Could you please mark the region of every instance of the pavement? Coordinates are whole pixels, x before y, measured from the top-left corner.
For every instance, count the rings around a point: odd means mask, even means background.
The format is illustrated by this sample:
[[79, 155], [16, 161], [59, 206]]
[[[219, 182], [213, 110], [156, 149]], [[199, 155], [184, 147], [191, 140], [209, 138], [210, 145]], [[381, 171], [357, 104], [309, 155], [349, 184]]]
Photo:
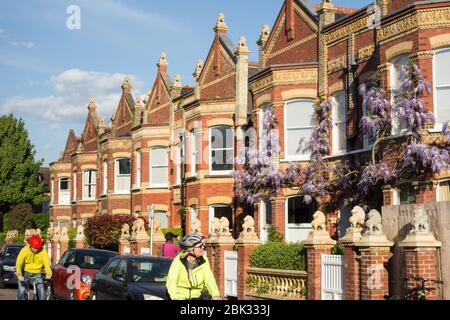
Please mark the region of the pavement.
[[18, 287], [12, 286], [10, 287], [4, 288], [0, 288], [0, 300], [16, 300], [17, 288]]

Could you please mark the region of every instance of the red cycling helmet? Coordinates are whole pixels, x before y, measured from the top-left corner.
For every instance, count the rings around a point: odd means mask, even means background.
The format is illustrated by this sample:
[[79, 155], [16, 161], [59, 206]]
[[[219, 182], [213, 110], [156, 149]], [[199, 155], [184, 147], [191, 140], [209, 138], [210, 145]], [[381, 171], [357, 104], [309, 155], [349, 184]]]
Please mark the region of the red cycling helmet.
[[43, 242], [41, 237], [37, 235], [34, 235], [28, 239], [28, 242], [31, 248], [35, 249], [39, 249], [43, 246], [42, 245]]

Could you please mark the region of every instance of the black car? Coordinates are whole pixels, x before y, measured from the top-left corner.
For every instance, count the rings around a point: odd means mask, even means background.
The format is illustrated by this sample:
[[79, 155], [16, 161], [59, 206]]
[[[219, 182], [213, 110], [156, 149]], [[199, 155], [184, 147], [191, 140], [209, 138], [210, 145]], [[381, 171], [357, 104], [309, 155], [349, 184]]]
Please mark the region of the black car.
[[23, 246], [24, 245], [13, 244], [9, 244], [3, 246], [0, 251], [0, 287], [11, 284], [17, 284], [17, 278], [15, 270], [16, 260], [19, 253]]
[[167, 299], [166, 292], [166, 282], [167, 276], [172, 260], [168, 258], [143, 256], [116, 256], [97, 273], [95, 274], [92, 285], [91, 296], [91, 300], [162, 300]]

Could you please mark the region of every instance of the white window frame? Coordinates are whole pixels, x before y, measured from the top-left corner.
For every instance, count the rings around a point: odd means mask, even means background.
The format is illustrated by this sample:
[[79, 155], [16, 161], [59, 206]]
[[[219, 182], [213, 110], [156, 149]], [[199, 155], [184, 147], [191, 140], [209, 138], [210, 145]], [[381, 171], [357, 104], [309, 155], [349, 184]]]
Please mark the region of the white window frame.
[[[230, 208], [233, 216], [233, 208], [231, 205], [221, 204], [214, 204], [209, 206], [208, 215], [208, 231], [209, 233], [211, 229], [211, 225], [213, 218], [214, 220], [215, 212], [215, 208]], [[230, 228], [232, 225], [232, 221], [229, 221], [230, 225]]]
[[73, 197], [72, 201], [75, 202], [77, 201], [77, 173], [75, 172], [74, 171], [72, 180], [73, 184]]
[[442, 179], [444, 180], [439, 180], [437, 184], [436, 191], [436, 202], [441, 202], [443, 201], [440, 196], [441, 190], [440, 191], [441, 187], [441, 183], [450, 182], [450, 179]]
[[[58, 204], [61, 205], [70, 205], [70, 185], [71, 179], [68, 177], [60, 177], [58, 181]], [[67, 191], [62, 192], [61, 189], [61, 182], [63, 179], [67, 179], [68, 180], [67, 183], [68, 187]], [[64, 198], [64, 202], [63, 200]]]
[[233, 158], [234, 156], [234, 138], [231, 139], [231, 148], [222, 148], [212, 149], [212, 131], [214, 128], [225, 127], [230, 129], [231, 131], [231, 136], [234, 137], [234, 131], [232, 126], [228, 125], [216, 125], [218, 126], [209, 127], [209, 174], [212, 175], [230, 175], [234, 170], [234, 162], [233, 162], [231, 170], [213, 170], [212, 167], [212, 152], [215, 151], [230, 151], [230, 149], [233, 153]]
[[[288, 152], [288, 136], [287, 134], [288, 130], [293, 129], [314, 129], [314, 125], [310, 126], [304, 126], [292, 127], [288, 128], [287, 125], [287, 112], [286, 112], [288, 104], [297, 102], [298, 101], [306, 101], [311, 102], [311, 108], [313, 108], [314, 102], [312, 99], [306, 98], [300, 98], [302, 99], [297, 99], [286, 101], [284, 104], [283, 115], [284, 113], [284, 161], [306, 161], [310, 160], [311, 154], [311, 153], [306, 154], [302, 155], [289, 155]], [[305, 141], [306, 144], [309, 141]]]
[[[450, 47], [445, 47], [447, 48], [442, 48], [434, 51], [433, 59], [432, 63], [433, 81], [433, 103], [434, 109], [433, 111], [436, 121], [435, 125], [432, 131], [442, 131], [443, 127], [443, 123], [442, 122], [438, 122], [439, 108], [437, 104], [437, 90], [438, 88], [436, 84], [436, 69], [437, 71], [436, 64], [436, 55], [440, 53], [440, 52], [449, 51], [450, 53]], [[450, 88], [450, 84], [448, 85], [439, 86], [439, 88], [448, 87]]]
[[51, 197], [50, 201], [51, 205], [54, 205], [54, 196], [55, 192], [54, 187], [54, 180], [52, 177], [51, 182], [51, 193], [50, 195]]
[[[410, 55], [406, 53], [397, 56], [391, 60], [389, 72], [390, 72], [390, 98], [391, 106], [393, 106], [395, 102], [395, 97], [394, 86], [400, 88], [400, 83], [397, 83], [398, 75], [395, 66], [398, 62], [400, 60], [404, 57], [408, 57], [408, 64], [411, 60]], [[393, 110], [391, 112], [391, 135], [400, 135], [404, 134], [408, 132], [408, 128], [399, 129], [401, 124], [399, 120], [395, 116]], [[397, 71], [400, 72], [400, 70]]]
[[108, 163], [107, 161], [103, 161], [103, 195], [107, 195], [108, 191]]
[[289, 208], [288, 203], [289, 205], [289, 199], [297, 197], [301, 197], [301, 195], [294, 195], [286, 197], [285, 202], [285, 231], [286, 231], [285, 235], [285, 239], [286, 241], [290, 241], [290, 239], [288, 239], [289, 234], [288, 233], [289, 226], [290, 226], [295, 229], [312, 230], [312, 223], [289, 223]]
[[[157, 184], [153, 183], [152, 174], [152, 168], [153, 170], [152, 162], [153, 154], [153, 150], [158, 149], [164, 149], [167, 153], [167, 160], [169, 159], [168, 148], [163, 146], [155, 146], [150, 149], [149, 164], [149, 169], [150, 167], [149, 174], [149, 188], [168, 188], [169, 186], [169, 179], [167, 176], [167, 182], [164, 184]], [[167, 168], [166, 172], [168, 172], [168, 163], [164, 166], [155, 166], [155, 168]]]
[[181, 144], [177, 144], [179, 145], [175, 146], [176, 154], [176, 181], [175, 185], [178, 186], [182, 185], [181, 184], [182, 165], [181, 156], [182, 146]]
[[[373, 142], [369, 142], [369, 137], [371, 136], [367, 133], [363, 133], [363, 149], [371, 149], [373, 145]], [[368, 111], [367, 104], [365, 103], [367, 95], [367, 92], [365, 91], [362, 97], [362, 106], [363, 116], [368, 116]], [[373, 130], [373, 139], [377, 138], [376, 137], [376, 132], [377, 131]]]
[[136, 164], [136, 175], [135, 188], [139, 190], [141, 189], [141, 160], [142, 154], [141, 149], [137, 149], [139, 150], [136, 150], [135, 158]]
[[129, 177], [130, 181], [130, 185], [131, 183], [131, 163], [130, 166], [130, 174], [125, 174], [121, 175], [119, 174], [120, 170], [119, 165], [119, 161], [125, 159], [129, 161], [131, 160], [128, 158], [116, 158], [118, 159], [114, 159], [114, 188], [114, 193], [117, 194], [130, 194], [130, 189], [126, 190], [118, 190], [117, 182], [117, 178], [120, 177]]
[[265, 114], [266, 110], [271, 109], [273, 108], [272, 104], [266, 104], [262, 106], [261, 106], [259, 110], [259, 125], [258, 144], [258, 150], [261, 151], [262, 149], [262, 141], [264, 130], [263, 126], [264, 116], [264, 112]]
[[192, 138], [191, 145], [191, 169], [190, 173], [193, 177], [197, 176], [197, 167], [200, 151], [201, 140], [200, 139], [200, 129], [198, 128], [194, 128], [191, 132], [191, 140]]
[[[347, 142], [347, 131], [346, 125], [347, 121], [346, 109], [347, 103], [347, 99], [345, 90], [341, 90], [333, 94], [332, 99], [332, 124], [333, 122], [332, 131], [332, 149], [333, 155], [343, 154], [347, 152], [346, 144], [343, 150], [338, 148], [339, 144], [340, 136], [339, 125], [343, 123], [345, 125], [344, 129], [345, 141]], [[338, 107], [341, 107], [336, 99], [336, 95], [341, 94], [342, 92], [343, 99], [344, 119], [339, 122], [335, 121], [335, 116], [339, 110], [338, 111]]]
[[[82, 191], [82, 200], [95, 200], [96, 196], [96, 171], [91, 169], [89, 170], [82, 171], [82, 182], [83, 186]], [[89, 177], [86, 176], [90, 174], [91, 181], [90, 181], [85, 180]], [[91, 195], [89, 198], [88, 193], [90, 189], [91, 193]]]

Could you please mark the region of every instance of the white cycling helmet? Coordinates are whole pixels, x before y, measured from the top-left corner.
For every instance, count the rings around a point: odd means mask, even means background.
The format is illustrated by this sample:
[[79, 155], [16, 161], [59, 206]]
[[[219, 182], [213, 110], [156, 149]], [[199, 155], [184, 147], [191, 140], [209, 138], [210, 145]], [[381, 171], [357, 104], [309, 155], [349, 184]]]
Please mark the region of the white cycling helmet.
[[195, 246], [203, 241], [204, 237], [196, 233], [192, 233], [187, 235], [179, 242], [180, 247], [184, 250]]

